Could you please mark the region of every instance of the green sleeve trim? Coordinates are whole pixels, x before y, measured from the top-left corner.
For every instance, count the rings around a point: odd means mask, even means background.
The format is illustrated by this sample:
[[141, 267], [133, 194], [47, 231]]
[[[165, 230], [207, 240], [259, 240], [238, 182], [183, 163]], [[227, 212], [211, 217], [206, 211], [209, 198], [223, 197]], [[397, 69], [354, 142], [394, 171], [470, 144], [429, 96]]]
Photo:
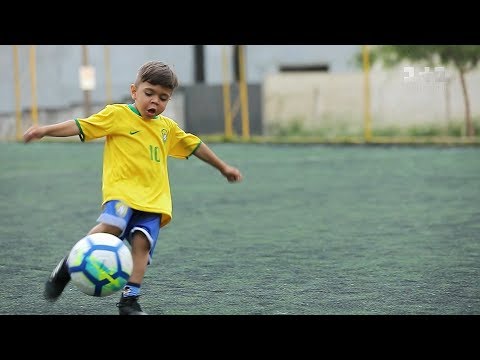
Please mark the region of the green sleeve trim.
[[79, 132], [79, 137], [82, 143], [83, 142], [85, 141], [85, 136], [82, 129], [80, 124], [77, 118], [74, 119], [76, 124], [79, 129], [80, 133]]
[[193, 150], [190, 154], [191, 155], [186, 156], [187, 160], [190, 156], [192, 156], [202, 143], [202, 141], [199, 142], [199, 143]]

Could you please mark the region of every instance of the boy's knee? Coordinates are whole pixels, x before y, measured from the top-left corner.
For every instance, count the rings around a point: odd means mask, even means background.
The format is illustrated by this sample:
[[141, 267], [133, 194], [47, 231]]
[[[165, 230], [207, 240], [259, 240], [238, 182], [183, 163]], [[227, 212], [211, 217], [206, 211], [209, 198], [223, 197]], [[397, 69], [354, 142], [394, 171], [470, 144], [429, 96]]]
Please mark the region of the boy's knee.
[[138, 230], [134, 230], [131, 236], [131, 244], [135, 243], [138, 247], [141, 247], [148, 251], [149, 250], [151, 245], [149, 240], [145, 233], [137, 229]]

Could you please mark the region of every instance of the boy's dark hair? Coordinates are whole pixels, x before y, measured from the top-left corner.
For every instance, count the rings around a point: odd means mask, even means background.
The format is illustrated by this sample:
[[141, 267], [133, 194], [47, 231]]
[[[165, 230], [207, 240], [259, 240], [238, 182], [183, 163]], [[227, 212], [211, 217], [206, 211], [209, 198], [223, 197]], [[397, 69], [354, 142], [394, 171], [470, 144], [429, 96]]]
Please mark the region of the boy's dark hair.
[[178, 87], [179, 83], [176, 75], [168, 65], [162, 62], [158, 61], [149, 61], [141, 66], [138, 71], [137, 76], [135, 83], [136, 86], [143, 82], [148, 82], [153, 85], [160, 85], [169, 89], [174, 90]]

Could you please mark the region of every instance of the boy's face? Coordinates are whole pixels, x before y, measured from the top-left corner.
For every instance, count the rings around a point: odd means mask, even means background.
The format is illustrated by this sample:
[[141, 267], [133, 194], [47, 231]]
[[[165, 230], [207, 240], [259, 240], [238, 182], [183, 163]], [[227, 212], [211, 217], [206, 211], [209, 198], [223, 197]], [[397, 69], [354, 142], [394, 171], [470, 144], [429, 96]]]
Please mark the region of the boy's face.
[[132, 98], [135, 102], [136, 107], [143, 119], [152, 119], [163, 112], [166, 108], [168, 102], [171, 98], [173, 91], [160, 85], [153, 85], [148, 82], [143, 82], [138, 87], [133, 84], [132, 83], [130, 89]]

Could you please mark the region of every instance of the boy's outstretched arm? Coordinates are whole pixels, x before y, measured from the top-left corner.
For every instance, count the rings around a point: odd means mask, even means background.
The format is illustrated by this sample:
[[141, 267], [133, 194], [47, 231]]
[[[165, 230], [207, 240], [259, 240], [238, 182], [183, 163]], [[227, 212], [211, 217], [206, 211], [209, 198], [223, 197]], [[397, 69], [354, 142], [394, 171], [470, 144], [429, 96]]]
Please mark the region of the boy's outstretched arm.
[[79, 135], [80, 131], [74, 120], [68, 120], [63, 122], [55, 124], [42, 126], [33, 126], [28, 129], [24, 134], [23, 138], [25, 143], [27, 143], [35, 139], [41, 139], [46, 136], [57, 137], [66, 137], [70, 136]]
[[238, 169], [227, 164], [218, 157], [206, 144], [202, 142], [200, 146], [196, 150], [194, 153], [195, 156], [219, 170], [226, 179], [230, 182], [237, 182], [241, 181], [243, 177], [241, 173]]

